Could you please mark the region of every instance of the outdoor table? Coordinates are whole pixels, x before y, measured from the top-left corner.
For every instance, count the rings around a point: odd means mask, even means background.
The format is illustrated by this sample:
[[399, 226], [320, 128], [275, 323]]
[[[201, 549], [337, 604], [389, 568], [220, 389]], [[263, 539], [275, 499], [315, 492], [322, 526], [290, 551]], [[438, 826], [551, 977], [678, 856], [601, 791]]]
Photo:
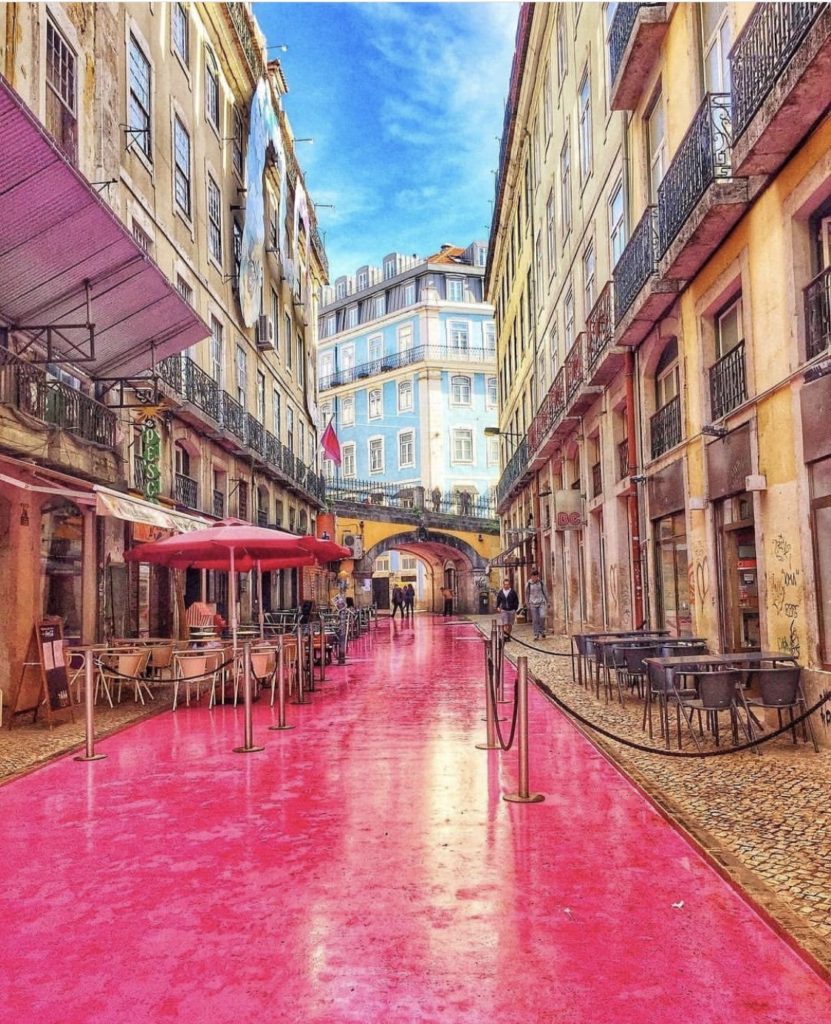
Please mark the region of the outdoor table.
[[[607, 631], [589, 631], [570, 634], [572, 671], [572, 680], [578, 682], [582, 687], [583, 683], [583, 660], [586, 656], [580, 653], [579, 642], [588, 639], [592, 640], [609, 637], [626, 637], [647, 638], [657, 636], [664, 636], [669, 634], [670, 630], [652, 630], [648, 631], [638, 630], [611, 630]], [[576, 646], [577, 669], [577, 676], [576, 681], [574, 668], [575, 660], [575, 648]]]

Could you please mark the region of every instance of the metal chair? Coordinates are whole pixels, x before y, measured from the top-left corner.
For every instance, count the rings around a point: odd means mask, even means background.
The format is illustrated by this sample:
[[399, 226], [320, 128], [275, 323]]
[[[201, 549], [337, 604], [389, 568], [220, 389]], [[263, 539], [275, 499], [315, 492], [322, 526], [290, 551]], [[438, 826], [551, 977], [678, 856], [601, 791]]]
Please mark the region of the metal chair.
[[[646, 687], [642, 729], [646, 729], [648, 720], [649, 738], [653, 739], [653, 728], [652, 707], [657, 701], [661, 726], [661, 734], [669, 748], [669, 704], [676, 702], [681, 698], [692, 698], [698, 695], [694, 688], [678, 688], [675, 684], [675, 675], [672, 671], [653, 664], [644, 667], [644, 660], [659, 657], [660, 646], [653, 646], [649, 648], [635, 648], [634, 652], [641, 655], [641, 678], [645, 679]], [[682, 673], [692, 672], [692, 668]]]
[[178, 694], [180, 683], [185, 683], [185, 702], [188, 707], [190, 703], [190, 684], [194, 683], [196, 690], [196, 700], [201, 698], [200, 684], [207, 682], [208, 674], [211, 670], [209, 666], [213, 664], [212, 658], [213, 652], [184, 651], [174, 654], [175, 671], [174, 676], [174, 691], [173, 710], [176, 710], [178, 703]]
[[[725, 712], [729, 714], [733, 741], [734, 745], [738, 745], [739, 739], [738, 730], [739, 722], [737, 696], [742, 700], [740, 688], [742, 673], [735, 669], [721, 669], [714, 671], [702, 671], [694, 674], [697, 682], [697, 696], [689, 697], [679, 694], [676, 703], [678, 746], [682, 748], [681, 731], [681, 716], [685, 717], [696, 745], [700, 750], [700, 745], [691, 724], [692, 713], [698, 714], [699, 733], [703, 738], [702, 712], [706, 716], [707, 724], [714, 738], [716, 745], [720, 745], [719, 722], [719, 714]], [[750, 743], [755, 740], [749, 715], [743, 726], [746, 738]]]
[[112, 687], [117, 686], [116, 702], [120, 702], [122, 689], [125, 684], [133, 687], [134, 701], [144, 703], [145, 692], [150, 700], [154, 699], [146, 680], [142, 678], [149, 660], [149, 651], [145, 649], [128, 651], [121, 650], [99, 658], [99, 680], [112, 708]]
[[[794, 708], [800, 715], [808, 709], [801, 683], [802, 667], [796, 666], [754, 670], [748, 674], [754, 681], [759, 692], [759, 697], [747, 699], [747, 706], [752, 707], [776, 710], [779, 729], [783, 724], [782, 711], [788, 711], [793, 743], [797, 743], [796, 725], [794, 721]], [[803, 720], [803, 741], [807, 743], [809, 733], [815, 752], [820, 752], [811, 721], [809, 717]]]

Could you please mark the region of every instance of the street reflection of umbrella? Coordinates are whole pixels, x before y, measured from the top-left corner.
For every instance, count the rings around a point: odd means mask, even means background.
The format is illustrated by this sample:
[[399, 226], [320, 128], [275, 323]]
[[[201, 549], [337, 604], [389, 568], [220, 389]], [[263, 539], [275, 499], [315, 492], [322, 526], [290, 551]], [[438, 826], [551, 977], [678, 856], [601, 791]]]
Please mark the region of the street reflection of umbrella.
[[258, 527], [237, 519], [226, 519], [210, 527], [144, 544], [125, 553], [125, 559], [132, 561], [145, 561], [175, 569], [196, 568], [230, 572], [229, 589], [230, 617], [234, 647], [237, 639], [236, 572], [248, 572], [257, 567], [260, 573], [274, 569], [305, 566], [351, 556], [349, 549], [312, 537], [302, 537], [282, 531]]

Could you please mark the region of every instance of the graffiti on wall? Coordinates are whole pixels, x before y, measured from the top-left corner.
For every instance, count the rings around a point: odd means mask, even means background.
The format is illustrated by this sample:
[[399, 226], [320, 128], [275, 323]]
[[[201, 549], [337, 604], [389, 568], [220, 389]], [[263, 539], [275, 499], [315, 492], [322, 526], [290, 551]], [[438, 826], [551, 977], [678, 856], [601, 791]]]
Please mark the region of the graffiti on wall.
[[796, 658], [800, 658], [801, 646], [798, 624], [801, 612], [802, 593], [801, 570], [792, 566], [792, 546], [781, 533], [774, 537], [772, 551], [774, 568], [767, 573], [767, 586], [771, 604], [779, 618], [778, 632], [775, 639], [776, 649], [789, 654]]
[[611, 600], [616, 619], [622, 627], [631, 626], [631, 598], [629, 580], [625, 566], [614, 563], [609, 567], [609, 585]]

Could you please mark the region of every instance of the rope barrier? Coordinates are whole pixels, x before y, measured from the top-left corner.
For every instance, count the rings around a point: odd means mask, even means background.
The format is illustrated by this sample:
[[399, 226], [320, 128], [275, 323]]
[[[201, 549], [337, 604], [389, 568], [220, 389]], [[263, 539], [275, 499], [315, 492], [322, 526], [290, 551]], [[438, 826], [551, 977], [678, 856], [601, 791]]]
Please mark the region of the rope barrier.
[[[145, 683], [152, 681], [152, 677], [143, 676], [127, 675], [119, 672], [99, 659], [95, 659], [95, 664], [105, 672], [109, 676], [129, 681]], [[215, 674], [221, 671], [228, 666], [234, 663], [237, 659], [232, 657], [210, 671], [196, 676], [186, 676], [178, 677], [180, 682], [194, 682], [213, 678]]]
[[512, 642], [516, 642], [529, 649], [538, 653], [547, 655], [567, 658], [571, 659], [573, 655], [571, 653], [567, 653], [552, 651], [536, 647], [522, 640], [518, 637], [511, 635], [510, 639]]
[[754, 748], [792, 730], [831, 699], [831, 693], [825, 695], [801, 715], [772, 732], [766, 733], [757, 739], [736, 746], [708, 751], [678, 751], [647, 746], [617, 735], [597, 724], [590, 721], [568, 705], [551, 690], [547, 685], [533, 676], [535, 683], [547, 700], [588, 728], [611, 740], [638, 751], [676, 758], [702, 758], [724, 756]]
[[[517, 698], [518, 682], [516, 677], [514, 681], [514, 692], [512, 718], [509, 736], [507, 744], [504, 741], [499, 723], [499, 718], [496, 713], [497, 701], [496, 689], [494, 677], [496, 673], [492, 671], [488, 675], [488, 684], [490, 693], [490, 697], [494, 711], [494, 722], [495, 730], [500, 747], [503, 751], [507, 751], [511, 749], [513, 745], [516, 733], [518, 710], [518, 702]], [[494, 663], [489, 659], [491, 665], [495, 669]]]

